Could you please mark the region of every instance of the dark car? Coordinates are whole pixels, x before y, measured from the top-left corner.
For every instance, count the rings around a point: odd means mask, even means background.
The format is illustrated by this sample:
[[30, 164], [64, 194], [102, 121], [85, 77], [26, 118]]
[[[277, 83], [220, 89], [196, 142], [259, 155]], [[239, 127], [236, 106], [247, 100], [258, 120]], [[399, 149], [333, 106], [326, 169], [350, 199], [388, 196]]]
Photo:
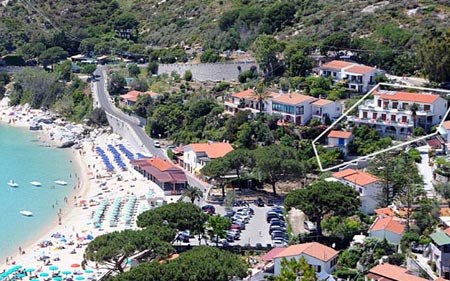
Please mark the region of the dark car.
[[207, 213], [211, 215], [215, 214], [215, 207], [211, 205], [206, 205], [202, 207], [202, 210]]
[[274, 206], [274, 201], [271, 199], [267, 200], [267, 201], [266, 205], [269, 206]]
[[260, 198], [259, 198], [255, 201], [255, 205], [257, 205], [259, 207], [264, 207], [265, 205], [264, 201]]
[[272, 219], [276, 219], [276, 218], [281, 220], [281, 219], [285, 220], [284, 219], [283, 215], [276, 212], [269, 211], [268, 213], [267, 211], [266, 218], [267, 222], [271, 222]]

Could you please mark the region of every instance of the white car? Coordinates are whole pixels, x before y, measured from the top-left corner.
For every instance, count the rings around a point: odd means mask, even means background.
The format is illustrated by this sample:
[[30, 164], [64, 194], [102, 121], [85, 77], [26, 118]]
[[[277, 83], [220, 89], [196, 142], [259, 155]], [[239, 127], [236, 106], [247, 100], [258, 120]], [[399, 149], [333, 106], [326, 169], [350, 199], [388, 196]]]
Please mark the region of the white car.
[[304, 228], [309, 231], [316, 231], [317, 229], [315, 225], [310, 221], [304, 221]]
[[154, 147], [159, 148], [161, 147], [161, 145], [160, 141], [156, 140], [154, 142]]

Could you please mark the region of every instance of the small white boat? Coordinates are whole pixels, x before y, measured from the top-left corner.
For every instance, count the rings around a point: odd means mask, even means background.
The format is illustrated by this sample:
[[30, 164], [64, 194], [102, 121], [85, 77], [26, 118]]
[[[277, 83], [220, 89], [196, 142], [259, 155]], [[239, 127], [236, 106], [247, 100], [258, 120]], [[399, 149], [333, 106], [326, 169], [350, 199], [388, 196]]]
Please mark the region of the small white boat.
[[18, 187], [19, 186], [15, 181], [11, 180], [8, 182], [9, 187], [10, 186], [11, 187]]
[[67, 182], [62, 180], [57, 180], [53, 182], [57, 184], [60, 185], [67, 185]]
[[31, 181], [30, 184], [34, 186], [41, 186], [41, 183], [37, 181]]
[[33, 216], [33, 213], [31, 211], [23, 210], [19, 212], [21, 213], [19, 214], [23, 214], [21, 215], [29, 217]]

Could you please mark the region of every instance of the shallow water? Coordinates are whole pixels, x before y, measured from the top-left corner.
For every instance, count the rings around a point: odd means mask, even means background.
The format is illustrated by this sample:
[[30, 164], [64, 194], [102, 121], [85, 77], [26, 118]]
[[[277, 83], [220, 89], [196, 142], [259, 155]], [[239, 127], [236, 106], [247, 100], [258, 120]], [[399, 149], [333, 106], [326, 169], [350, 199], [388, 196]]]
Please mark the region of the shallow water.
[[[15, 128], [0, 124], [0, 258], [4, 260], [8, 256], [18, 253], [18, 247], [27, 245], [35, 239], [52, 223], [58, 220], [57, 212], [64, 207], [64, 197], [70, 197], [73, 191], [73, 187], [76, 182], [75, 178], [76, 170], [75, 163], [71, 161], [71, 150], [53, 148], [46, 146], [37, 140], [38, 133], [29, 131], [25, 129]], [[20, 210], [28, 210], [33, 213], [33, 217], [25, 217], [20, 214]], [[53, 182], [58, 179], [67, 181], [69, 185], [63, 186], [57, 185]], [[7, 184], [11, 179], [19, 184], [19, 188], [12, 188]], [[30, 181], [39, 181], [43, 186], [37, 187], [31, 185]]]

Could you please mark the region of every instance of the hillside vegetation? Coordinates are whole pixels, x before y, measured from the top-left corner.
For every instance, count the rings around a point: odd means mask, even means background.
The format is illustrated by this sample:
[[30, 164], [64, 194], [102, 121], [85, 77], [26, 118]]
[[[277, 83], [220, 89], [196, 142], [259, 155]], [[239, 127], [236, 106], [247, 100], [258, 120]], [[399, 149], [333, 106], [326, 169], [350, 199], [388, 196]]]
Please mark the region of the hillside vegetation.
[[[42, 42], [48, 47], [60, 46], [71, 54], [78, 52], [96, 54], [125, 53], [148, 57], [151, 53], [147, 47], [173, 47], [182, 45], [218, 51], [242, 49], [246, 50], [254, 48], [254, 41], [262, 34], [273, 35], [286, 46], [303, 50], [310, 54], [319, 47], [323, 54], [335, 50], [354, 50], [362, 62], [384, 68], [397, 74], [412, 74], [419, 70], [423, 73], [430, 74], [425, 64], [435, 51], [448, 59], [450, 24], [450, 7], [447, 0], [416, 0], [382, 1], [368, 0], [352, 1], [338, 0], [334, 1], [320, 0], [227, 0], [99, 0], [95, 1], [77, 0], [43, 1], [11, 0], [7, 6], [0, 6], [0, 55], [19, 50], [26, 43]], [[432, 80], [449, 81], [448, 76], [437, 76]], [[178, 60], [186, 60], [188, 56], [172, 55]], [[152, 57], [162, 57], [159, 53]], [[445, 60], [433, 58], [437, 62]]]

